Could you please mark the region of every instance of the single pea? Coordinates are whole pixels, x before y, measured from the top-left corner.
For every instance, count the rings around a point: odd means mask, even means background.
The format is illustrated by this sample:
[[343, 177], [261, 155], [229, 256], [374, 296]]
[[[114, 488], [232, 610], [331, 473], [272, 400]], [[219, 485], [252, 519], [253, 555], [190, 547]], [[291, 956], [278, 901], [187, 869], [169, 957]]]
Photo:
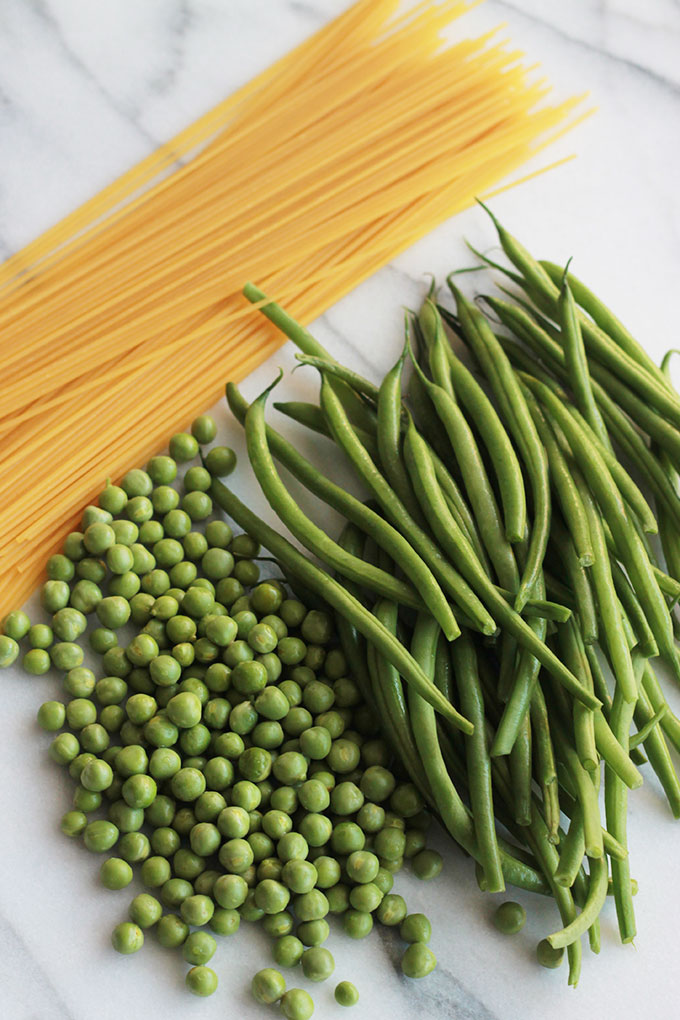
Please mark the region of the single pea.
[[206, 445], [215, 439], [217, 432], [217, 426], [214, 419], [211, 415], [205, 414], [194, 419], [191, 426], [191, 434], [200, 445]]
[[180, 464], [194, 459], [198, 455], [199, 446], [197, 441], [194, 436], [186, 432], [181, 432], [172, 436], [170, 440], [169, 447], [170, 457]]
[[306, 615], [300, 627], [302, 638], [309, 643], [320, 645], [326, 644], [331, 639], [333, 632], [333, 626], [331, 618], [327, 613], [316, 610], [310, 610]]
[[156, 924], [162, 915], [162, 905], [157, 899], [149, 894], [143, 893], [134, 897], [130, 904], [128, 913], [131, 921], [143, 929], [149, 928]]
[[142, 947], [144, 940], [144, 936], [141, 929], [137, 924], [129, 922], [123, 922], [115, 927], [112, 933], [111, 940], [113, 948], [121, 954], [128, 955], [138, 951]]
[[84, 812], [80, 810], [72, 810], [64, 814], [61, 820], [60, 825], [61, 831], [66, 835], [70, 837], [74, 837], [82, 834], [87, 825], [87, 818]]
[[248, 887], [246, 881], [241, 875], [233, 874], [219, 876], [213, 888], [213, 895], [216, 902], [224, 909], [236, 909], [244, 903], [248, 892]]
[[240, 559], [235, 564], [231, 574], [247, 588], [256, 584], [260, 575], [260, 568], [256, 563], [248, 559]]
[[137, 831], [133, 831], [123, 835], [120, 840], [118, 847], [119, 855], [130, 864], [142, 862], [150, 855], [150, 843], [148, 837], [144, 833]]
[[212, 916], [214, 911], [214, 904], [211, 898], [205, 895], [197, 895], [195, 894], [186, 898], [181, 905], [180, 912], [182, 918], [187, 924], [195, 926], [201, 926], [207, 924]]
[[147, 472], [141, 469], [135, 468], [128, 471], [123, 477], [121, 481], [121, 487], [129, 497], [142, 496], [147, 496], [151, 493], [153, 486], [153, 479]]
[[364, 802], [364, 796], [358, 786], [352, 782], [348, 781], [343, 781], [334, 787], [330, 795], [330, 799], [331, 809], [335, 814], [344, 816], [355, 814], [362, 806]]
[[245, 780], [241, 780], [234, 784], [231, 793], [232, 804], [240, 807], [248, 812], [256, 810], [261, 802], [261, 792], [253, 782]]
[[443, 866], [443, 858], [437, 851], [430, 849], [425, 849], [413, 857], [412, 862], [413, 870], [417, 877], [424, 880], [431, 880], [439, 875]]
[[[277, 939], [292, 934], [295, 924], [292, 914], [287, 909], [279, 912], [271, 914], [267, 914], [263, 919], [262, 923], [264, 931], [273, 939]], [[270, 863], [281, 865], [276, 859], [270, 859]], [[258, 878], [260, 870], [261, 864], [258, 868]]]
[[390, 926], [400, 925], [407, 915], [407, 908], [406, 903], [401, 895], [388, 893], [384, 895], [376, 910], [376, 917], [383, 925]]
[[122, 787], [122, 792], [123, 798], [128, 805], [133, 808], [148, 808], [153, 802], [157, 794], [157, 786], [155, 781], [151, 776], [145, 775], [134, 775], [126, 779]]
[[194, 995], [201, 997], [206, 997], [211, 995], [216, 991], [218, 984], [218, 977], [216, 973], [213, 969], [203, 965], [199, 965], [191, 968], [187, 973], [185, 977], [185, 984], [188, 991]]
[[282, 967], [295, 967], [300, 960], [304, 951], [304, 945], [298, 938], [292, 935], [285, 935], [276, 940], [273, 947], [273, 954], [275, 962]]
[[308, 1020], [313, 1015], [314, 1009], [314, 1003], [309, 993], [302, 989], [294, 988], [285, 992], [280, 1001], [281, 1009], [284, 1016], [289, 1020]]
[[229, 840], [222, 845], [219, 852], [219, 860], [225, 870], [233, 874], [243, 874], [253, 863], [254, 857], [252, 849], [247, 841], [239, 838]]
[[[51, 646], [49, 656], [53, 665], [60, 670], [66, 672], [81, 665], [84, 657], [83, 649], [76, 643], [69, 641], [61, 641]], [[36, 649], [26, 655], [31, 655], [43, 650]]]
[[50, 758], [59, 764], [68, 764], [74, 760], [80, 751], [80, 745], [78, 740], [73, 734], [67, 733], [60, 733], [52, 742], [49, 749]]
[[429, 943], [431, 936], [431, 924], [428, 918], [423, 913], [414, 913], [407, 915], [401, 923], [400, 928], [400, 936], [405, 942], [414, 943]]
[[405, 952], [401, 961], [401, 969], [405, 976], [416, 979], [422, 978], [428, 975], [435, 969], [437, 961], [435, 956], [428, 946], [420, 942], [417, 942], [410, 945]]
[[[164, 455], [159, 455], [152, 458], [147, 465], [147, 472], [152, 481], [156, 485], [168, 485], [177, 477], [177, 466], [172, 457]], [[139, 493], [143, 495], [149, 493]]]
[[[6, 668], [12, 665], [16, 660], [19, 654], [20, 646], [16, 640], [6, 635], [0, 636], [0, 668]], [[31, 650], [38, 651], [44, 651], [44, 649], [34, 645]], [[47, 658], [49, 669], [49, 655]]]
[[62, 702], [56, 701], [49, 701], [42, 704], [39, 709], [37, 715], [37, 721], [41, 728], [49, 732], [53, 732], [62, 728], [64, 724], [66, 716], [65, 706]]
[[332, 974], [335, 968], [335, 962], [331, 952], [322, 947], [313, 947], [304, 951], [301, 959], [302, 969], [306, 979], [316, 982], [327, 980]]
[[207, 492], [210, 488], [212, 480], [210, 473], [203, 466], [193, 466], [186, 471], [183, 481], [185, 492]]
[[255, 902], [259, 908], [263, 910], [265, 914], [273, 915], [285, 910], [290, 900], [290, 893], [288, 888], [283, 884], [273, 879], [264, 879], [258, 883], [255, 889]]
[[526, 911], [519, 903], [512, 901], [506, 901], [500, 905], [495, 911], [493, 917], [493, 922], [498, 931], [504, 934], [514, 934], [520, 931], [523, 927], [526, 921]]
[[380, 905], [384, 895], [374, 883], [370, 882], [362, 885], [356, 885], [350, 890], [349, 901], [352, 908], [361, 912], [373, 913]]
[[181, 499], [180, 506], [186, 512], [193, 522], [205, 520], [212, 512], [213, 507], [211, 498], [206, 491], [192, 491], [186, 493]]
[[200, 721], [202, 712], [202, 706], [200, 701], [196, 695], [190, 692], [181, 692], [171, 698], [166, 707], [166, 711], [169, 719], [179, 728], [189, 728], [196, 725]]
[[49, 653], [43, 649], [36, 648], [30, 650], [23, 656], [22, 663], [23, 669], [30, 674], [35, 675], [43, 675], [48, 672], [51, 666], [51, 661]]
[[119, 890], [129, 885], [133, 877], [133, 872], [130, 864], [121, 858], [111, 857], [102, 863], [100, 870], [100, 879], [105, 888], [113, 890]]
[[212, 476], [219, 477], [225, 477], [233, 471], [236, 465], [237, 459], [235, 452], [231, 448], [224, 446], [218, 446], [211, 449], [205, 456], [205, 463], [206, 467]]
[[272, 968], [264, 968], [255, 974], [251, 983], [251, 992], [256, 1001], [262, 1004], [270, 1004], [280, 1000], [286, 990], [286, 985], [284, 977], [279, 972]]
[[[204, 776], [206, 780], [207, 790], [218, 791], [226, 790], [233, 782], [234, 776], [234, 768], [231, 762], [228, 758], [218, 755], [208, 760], [204, 769]], [[220, 737], [227, 737], [231, 734], [220, 734]], [[236, 737], [239, 735], [235, 734], [232, 736]]]
[[349, 887], [339, 882], [326, 890], [327, 898], [329, 902], [329, 914], [342, 914], [349, 909]]
[[565, 951], [563, 947], [556, 949], [551, 946], [547, 939], [543, 939], [538, 943], [536, 951], [537, 959], [540, 965], [549, 969], [554, 969], [560, 966], [563, 960]]
[[362, 939], [369, 935], [373, 927], [373, 918], [371, 913], [354, 909], [348, 909], [343, 915], [343, 929], [346, 934], [355, 939]]
[[335, 853], [344, 855], [348, 855], [355, 851], [364, 849], [366, 841], [365, 835], [358, 825], [352, 822], [340, 822], [334, 826], [331, 838], [331, 846]]
[[83, 834], [84, 844], [89, 851], [98, 853], [105, 852], [112, 848], [118, 840], [119, 830], [114, 824], [109, 821], [101, 819], [89, 823], [85, 829]]
[[[206, 932], [193, 932], [187, 938], [182, 946], [182, 954], [186, 962], [195, 965], [201, 965], [207, 963], [213, 956], [217, 947], [217, 943], [213, 936]], [[182, 905], [187, 902], [185, 898]]]
[[166, 948], [178, 948], [183, 944], [189, 933], [189, 928], [181, 919], [177, 914], [165, 914], [159, 920], [155, 929], [157, 938], [160, 945]]
[[310, 847], [320, 847], [325, 845], [331, 837], [333, 829], [333, 825], [331, 819], [324, 815], [319, 813], [308, 813], [299, 821], [299, 830], [306, 840]]
[[337, 1003], [344, 1007], [350, 1007], [356, 1005], [359, 1000], [359, 995], [358, 991], [353, 983], [345, 980], [339, 983], [334, 990], [334, 996]]
[[361, 884], [373, 882], [379, 871], [380, 865], [378, 858], [375, 854], [368, 851], [363, 850], [361, 851], [355, 851], [349, 855], [345, 864], [347, 875], [353, 882]]
[[[158, 855], [149, 857], [142, 863], [141, 874], [141, 878], [144, 885], [149, 888], [159, 888], [165, 884], [171, 877], [171, 867], [169, 861], [163, 856]], [[153, 835], [155, 836], [159, 830], [156, 830]]]
[[164, 904], [171, 909], [178, 909], [183, 901], [189, 896], [193, 894], [193, 886], [189, 881], [179, 878], [172, 878], [161, 887], [160, 894], [161, 899]]
[[206, 790], [206, 783], [204, 775], [198, 769], [189, 767], [183, 767], [171, 778], [170, 783], [172, 794], [179, 800], [186, 802], [190, 802], [196, 800]]
[[196, 854], [202, 857], [208, 857], [217, 852], [221, 843], [221, 835], [219, 830], [212, 822], [199, 822], [191, 829], [190, 836], [190, 843], [192, 851]]
[[286, 751], [278, 756], [274, 762], [273, 767], [273, 771], [274, 775], [279, 782], [285, 785], [291, 785], [304, 782], [307, 777], [307, 762], [303, 754], [293, 751]]
[[100, 792], [109, 788], [113, 780], [113, 771], [107, 762], [96, 758], [91, 759], [93, 760], [88, 761], [81, 773], [80, 778], [81, 785], [87, 790], [95, 792]]

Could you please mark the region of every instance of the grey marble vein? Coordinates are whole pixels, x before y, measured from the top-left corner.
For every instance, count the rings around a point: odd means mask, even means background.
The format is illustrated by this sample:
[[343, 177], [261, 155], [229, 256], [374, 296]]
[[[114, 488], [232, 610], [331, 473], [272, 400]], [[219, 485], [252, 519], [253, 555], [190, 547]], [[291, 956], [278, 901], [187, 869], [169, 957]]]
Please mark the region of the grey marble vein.
[[4, 914], [0, 913], [0, 943], [2, 950], [0, 957], [0, 989], [5, 988], [16, 981], [16, 975], [20, 974], [23, 986], [30, 991], [30, 1006], [27, 1001], [17, 1004], [20, 1012], [13, 1012], [13, 1020], [75, 1020], [73, 1014], [19, 932], [13, 927]]
[[188, 0], [176, 0], [174, 13], [167, 20], [167, 26], [171, 39], [170, 53], [171, 59], [166, 69], [151, 80], [150, 87], [155, 95], [163, 95], [172, 89], [176, 84], [184, 63], [184, 47], [186, 36], [190, 29], [195, 17]]
[[596, 45], [577, 35], [567, 32], [564, 28], [545, 18], [526, 11], [507, 0], [495, 0], [494, 7], [502, 11], [510, 11], [516, 16], [542, 28], [551, 34], [556, 35], [568, 43], [584, 51], [601, 58], [608, 63], [620, 65], [662, 87], [675, 95], [680, 95], [680, 83], [668, 77], [637, 61], [614, 52], [603, 45]]
[[134, 128], [145, 141], [150, 149], [156, 149], [162, 141], [149, 132], [139, 121], [139, 110], [120, 102], [102, 82], [82, 57], [77, 54], [66, 38], [48, 0], [29, 0], [28, 5], [38, 19], [42, 21], [71, 67], [79, 73], [115, 113]]

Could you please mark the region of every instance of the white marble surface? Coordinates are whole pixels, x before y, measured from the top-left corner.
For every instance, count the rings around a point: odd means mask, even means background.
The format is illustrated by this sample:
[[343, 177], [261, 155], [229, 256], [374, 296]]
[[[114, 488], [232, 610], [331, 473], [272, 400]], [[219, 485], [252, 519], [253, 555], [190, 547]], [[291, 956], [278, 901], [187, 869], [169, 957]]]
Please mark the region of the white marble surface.
[[[16, 249], [345, 6], [339, 0], [0, 0], [0, 255]], [[550, 152], [555, 157], [575, 151], [579, 159], [494, 201], [497, 214], [537, 252], [561, 262], [573, 254], [575, 270], [599, 290], [656, 357], [676, 342], [676, 299], [680, 269], [680, 200], [676, 181], [680, 154], [680, 7], [676, 0], [491, 0], [471, 16], [472, 24], [508, 23], [508, 34], [541, 62], [562, 95], [588, 89], [600, 112]], [[222, 986], [211, 1000], [195, 1000], [183, 992], [183, 963], [149, 943], [138, 957], [120, 958], [109, 947], [109, 930], [124, 914], [127, 898], [97, 886], [98, 861], [59, 835], [57, 823], [69, 800], [69, 783], [46, 758], [47, 737], [36, 732], [34, 710], [58, 688], [56, 679], [30, 679], [11, 669], [2, 676], [4, 725], [0, 749], [0, 1017], [21, 1020], [109, 1020], [116, 1018], [259, 1017], [266, 1015], [247, 995], [247, 980], [266, 955], [264, 935], [250, 927], [220, 945], [215, 961]], [[679, 1016], [680, 970], [677, 965], [678, 865], [679, 834], [652, 778], [631, 800], [631, 858], [641, 889], [636, 901], [639, 934], [634, 947], [617, 945], [613, 908], [605, 908], [601, 958], [586, 953], [580, 989], [567, 989], [565, 973], [543, 971], [532, 962], [535, 942], [557, 922], [551, 903], [525, 898], [530, 919], [523, 933], [510, 940], [497, 935], [489, 923], [496, 899], [478, 894], [468, 861], [448, 854], [445, 874], [433, 885], [398, 879], [411, 907], [431, 915], [439, 969], [424, 983], [407, 982], [396, 971], [397, 943], [385, 934], [360, 943], [334, 936], [338, 978], [354, 978], [363, 996], [353, 1016], [469, 1020], [608, 1017], [669, 1019]], [[475, 209], [444, 225], [328, 312], [317, 325], [319, 336], [335, 352], [376, 377], [396, 357], [402, 304], [418, 302], [429, 270], [439, 277], [466, 260], [463, 236], [486, 249], [494, 242], [485, 216]], [[279, 364], [291, 367], [293, 354], [286, 347], [248, 381], [245, 392], [253, 395]], [[339, 1017], [330, 985], [315, 988], [318, 1018]], [[240, 438], [224, 407], [218, 409], [223, 438], [236, 444]], [[288, 385], [288, 393], [309, 394], [313, 380], [300, 371]], [[244, 477], [242, 491], [255, 492]]]

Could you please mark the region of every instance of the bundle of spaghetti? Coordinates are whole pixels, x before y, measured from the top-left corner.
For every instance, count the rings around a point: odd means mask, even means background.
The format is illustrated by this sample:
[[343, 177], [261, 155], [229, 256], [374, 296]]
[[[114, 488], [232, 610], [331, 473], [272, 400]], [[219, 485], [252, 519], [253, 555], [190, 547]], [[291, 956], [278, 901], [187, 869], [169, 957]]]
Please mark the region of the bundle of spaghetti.
[[239, 295], [245, 280], [254, 279], [307, 323], [425, 233], [494, 187], [580, 118], [577, 98], [552, 106], [545, 102], [548, 88], [508, 45], [491, 34], [456, 41], [445, 37], [445, 29], [471, 6], [464, 0], [429, 1], [399, 15], [394, 0], [360, 0], [346, 12], [0, 266], [0, 325], [5, 341], [0, 359], [2, 375], [0, 505], [2, 591], [0, 611], [22, 602], [38, 582], [46, 559], [77, 524], [83, 506], [95, 499], [107, 476], [115, 478], [162, 449], [171, 433], [220, 398], [226, 379], [240, 380], [275, 349], [281, 340]]

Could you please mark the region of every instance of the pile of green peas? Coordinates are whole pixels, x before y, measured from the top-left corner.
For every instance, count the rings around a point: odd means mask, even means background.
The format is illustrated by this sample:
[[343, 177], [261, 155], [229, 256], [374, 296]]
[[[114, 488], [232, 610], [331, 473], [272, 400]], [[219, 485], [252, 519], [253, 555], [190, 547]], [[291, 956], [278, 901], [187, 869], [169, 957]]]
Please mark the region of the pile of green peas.
[[[54, 735], [48, 753], [76, 782], [72, 806], [61, 819], [61, 830], [104, 858], [99, 872], [103, 886], [116, 891], [131, 885], [135, 865], [143, 887], [112, 934], [113, 948], [124, 955], [139, 951], [149, 930], [162, 946], [180, 951], [187, 964], [186, 987], [199, 997], [213, 994], [219, 979], [209, 964], [216, 950], [215, 935], [234, 935], [242, 922], [260, 921], [272, 940], [272, 958], [279, 968], [299, 968], [307, 979], [319, 983], [333, 975], [336, 963], [326, 945], [333, 915], [350, 938], [366, 938], [376, 922], [398, 930], [406, 945], [401, 968], [407, 977], [420, 978], [434, 970], [430, 924], [424, 914], [409, 914], [403, 896], [392, 892], [394, 876], [408, 859], [416, 876], [429, 880], [441, 871], [441, 855], [425, 846], [428, 815], [416, 787], [396, 775], [392, 754], [351, 676], [327, 613], [304, 605], [280, 578], [260, 579], [259, 544], [214, 516], [209, 490], [212, 477], [231, 473], [237, 460], [230, 448], [214, 446], [178, 480], [178, 463], [190, 462], [217, 435], [214, 420], [204, 415], [170, 441], [170, 455], [152, 457], [145, 470], [133, 469], [117, 485], [107, 484], [96, 505], [86, 507], [80, 529], [67, 536], [62, 552], [50, 558], [40, 600], [50, 622], [32, 622], [22, 610], [7, 615], [0, 640], [0, 666], [20, 659], [28, 674], [60, 673], [63, 695], [39, 706], [38, 725]], [[307, 1020], [315, 1008], [307, 991], [287, 987], [279, 971], [267, 967], [253, 978], [252, 993], [259, 1002], [277, 1002], [288, 1020]], [[334, 1000], [345, 1007], [357, 1003], [358, 993], [350, 981], [338, 983]]]

